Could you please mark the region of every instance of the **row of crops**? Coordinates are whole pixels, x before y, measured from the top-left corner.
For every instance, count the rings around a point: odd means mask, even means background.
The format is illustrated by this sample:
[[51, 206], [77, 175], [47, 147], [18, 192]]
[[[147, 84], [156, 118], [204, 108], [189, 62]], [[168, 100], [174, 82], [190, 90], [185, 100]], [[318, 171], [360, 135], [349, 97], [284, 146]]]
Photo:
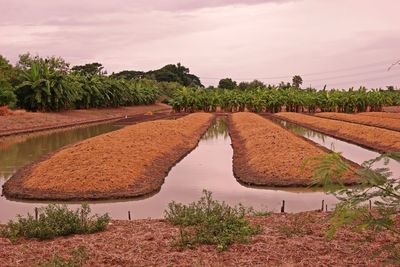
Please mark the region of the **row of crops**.
[[234, 90], [216, 89], [212, 90], [206, 89], [180, 88], [175, 91], [169, 102], [175, 111], [180, 112], [191, 112], [200, 111], [213, 112], [219, 110], [227, 112], [243, 111], [246, 110], [257, 112], [280, 112], [284, 107], [286, 111], [297, 112], [314, 112], [318, 110], [330, 112], [344, 112], [348, 113], [370, 111], [381, 111], [384, 106], [400, 105], [400, 91], [396, 90], [368, 90], [364, 87], [357, 90], [323, 90], [319, 91], [313, 90], [305, 90], [294, 87], [283, 89], [273, 86], [268, 89], [262, 88], [250, 90]]
[[79, 108], [96, 108], [115, 107], [144, 104], [152, 104], [159, 98], [160, 92], [157, 83], [151, 80], [143, 79], [135, 79], [131, 80], [119, 79], [107, 75], [86, 74], [64, 71], [49, 64], [46, 60], [39, 59], [30, 63], [28, 67], [15, 71], [15, 75], [11, 77], [7, 87], [0, 85], [1, 89], [0, 96], [0, 105], [13, 105], [31, 111], [56, 111]]

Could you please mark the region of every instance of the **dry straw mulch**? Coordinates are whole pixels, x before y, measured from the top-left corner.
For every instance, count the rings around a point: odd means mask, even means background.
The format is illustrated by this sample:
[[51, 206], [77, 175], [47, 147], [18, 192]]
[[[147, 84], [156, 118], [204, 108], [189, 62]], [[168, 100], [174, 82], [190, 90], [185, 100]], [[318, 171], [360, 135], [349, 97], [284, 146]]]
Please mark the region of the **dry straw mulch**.
[[360, 114], [353, 114], [335, 113], [328, 112], [324, 113], [319, 113], [315, 115], [323, 118], [333, 119], [350, 122], [366, 125], [378, 127], [396, 131], [400, 131], [400, 119], [384, 117], [386, 116], [384, 114], [376, 116], [372, 116], [364, 115], [366, 113]]
[[[230, 132], [232, 139], [234, 151], [234, 163], [233, 167], [235, 175], [239, 181], [250, 184], [272, 186], [307, 186], [313, 183], [313, 164], [307, 164], [304, 169], [302, 167], [308, 158], [325, 155], [328, 151], [314, 144], [307, 140], [258, 115], [253, 113], [244, 112], [231, 115], [230, 120]], [[342, 181], [347, 184], [354, 184], [357, 180], [346, 174], [346, 178]]]
[[278, 113], [276, 116], [280, 118], [297, 124], [338, 138], [347, 141], [382, 152], [389, 152], [400, 151], [400, 132], [364, 125], [341, 121], [316, 117], [297, 113]]
[[7, 197], [31, 199], [51, 199], [70, 200], [122, 198], [147, 194], [157, 190], [161, 187], [165, 177], [172, 166], [195, 147], [203, 134], [210, 125], [213, 115], [204, 113], [195, 113], [176, 120], [159, 120], [132, 125], [119, 130], [101, 135], [88, 139], [59, 151], [44, 160], [22, 169], [6, 182], [3, 192]]
[[400, 119], [400, 112], [397, 113], [393, 112], [364, 112], [362, 113], [358, 113], [358, 115], [374, 117], [383, 118], [385, 118]]
[[312, 212], [294, 214], [273, 214], [267, 217], [251, 217], [250, 222], [261, 225], [262, 233], [251, 238], [250, 244], [234, 244], [226, 251], [218, 253], [214, 245], [205, 245], [192, 249], [181, 250], [173, 245], [175, 239], [179, 234], [179, 229], [164, 220], [113, 221], [106, 231], [88, 235], [77, 235], [66, 238], [62, 237], [49, 241], [38, 241], [21, 239], [14, 244], [4, 238], [0, 238], [0, 266], [34, 266], [57, 255], [66, 258], [73, 247], [83, 246], [88, 250], [89, 259], [84, 266], [383, 266], [388, 256], [388, 250], [380, 254], [375, 253], [394, 241], [395, 237], [387, 232], [376, 234], [365, 232], [357, 233], [348, 229], [340, 229], [332, 240], [326, 239], [328, 213]]

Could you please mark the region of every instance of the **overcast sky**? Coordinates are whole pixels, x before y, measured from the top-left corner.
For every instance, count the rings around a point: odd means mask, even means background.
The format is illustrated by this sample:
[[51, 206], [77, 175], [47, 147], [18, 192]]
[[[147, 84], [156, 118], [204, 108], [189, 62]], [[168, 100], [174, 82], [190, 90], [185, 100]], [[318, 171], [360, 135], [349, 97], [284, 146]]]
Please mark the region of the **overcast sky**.
[[270, 83], [277, 83], [282, 80], [289, 81], [291, 76], [298, 74], [302, 76], [305, 84], [320, 87], [326, 84], [330, 87], [344, 87], [364, 85], [371, 87], [400, 86], [400, 65], [387, 72], [390, 64], [400, 59], [400, 45], [399, 0], [337, 0], [333, 1], [315, 0], [247, 0], [202, 0], [138, 0], [134, 1], [106, 0], [0, 0], [0, 53], [14, 63], [20, 53], [29, 52], [43, 56], [54, 55], [63, 57], [73, 65], [97, 61], [102, 63], [110, 73], [127, 69], [138, 70], [157, 69], [166, 64], [180, 62], [201, 78], [205, 85], [216, 84], [220, 78], [229, 77], [239, 81], [257, 79]]

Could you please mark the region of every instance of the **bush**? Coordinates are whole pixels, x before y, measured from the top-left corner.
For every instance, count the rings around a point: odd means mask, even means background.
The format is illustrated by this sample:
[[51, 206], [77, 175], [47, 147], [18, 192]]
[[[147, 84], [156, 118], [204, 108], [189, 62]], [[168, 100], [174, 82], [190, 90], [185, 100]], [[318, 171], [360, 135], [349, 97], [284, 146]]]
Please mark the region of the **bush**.
[[74, 234], [84, 234], [98, 232], [104, 230], [110, 221], [110, 217], [106, 214], [99, 216], [98, 215], [90, 216], [91, 211], [89, 205], [84, 205], [76, 210], [69, 210], [66, 205], [51, 204], [44, 208], [40, 209], [39, 215], [37, 221], [29, 212], [26, 218], [19, 215], [18, 216], [16, 221], [10, 221], [3, 231], [3, 235], [9, 239], [14, 240], [18, 237], [35, 238], [42, 240], [51, 239], [57, 236], [66, 236]]
[[245, 216], [250, 214], [252, 210], [241, 205], [233, 208], [223, 202], [221, 203], [212, 199], [212, 193], [204, 190], [203, 195], [198, 202], [194, 202], [188, 205], [173, 202], [169, 204], [168, 210], [165, 211], [165, 218], [175, 225], [180, 225], [180, 234], [177, 240], [177, 245], [181, 247], [193, 247], [200, 244], [216, 244], [219, 251], [226, 250], [232, 244], [237, 242], [242, 243], [248, 242], [250, 236], [254, 235], [260, 232], [260, 226], [252, 226]]

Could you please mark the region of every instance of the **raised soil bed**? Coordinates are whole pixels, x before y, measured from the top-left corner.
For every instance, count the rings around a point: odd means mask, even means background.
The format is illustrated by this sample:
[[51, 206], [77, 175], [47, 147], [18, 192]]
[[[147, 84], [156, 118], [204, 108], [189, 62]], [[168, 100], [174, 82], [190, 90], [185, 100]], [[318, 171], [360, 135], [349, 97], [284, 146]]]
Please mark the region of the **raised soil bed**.
[[[241, 182], [254, 185], [277, 186], [308, 186], [313, 184], [313, 164], [308, 164], [303, 167], [305, 161], [310, 158], [324, 155], [329, 151], [285, 129], [271, 121], [253, 113], [244, 112], [232, 114], [229, 119], [229, 127], [234, 151], [233, 166], [235, 177]], [[358, 180], [350, 174], [346, 174], [343, 180], [344, 184], [355, 184]]]
[[375, 150], [379, 152], [389, 152], [400, 151], [400, 132], [375, 127], [323, 118], [296, 113], [287, 113], [283, 112], [275, 115], [276, 117], [319, 132], [335, 137], [339, 139], [360, 145], [367, 148]]
[[36, 162], [21, 169], [3, 185], [3, 193], [7, 198], [45, 200], [88, 200], [126, 198], [149, 194], [160, 189], [165, 177], [173, 165], [195, 148], [198, 142], [211, 123], [214, 115], [203, 113], [195, 113], [176, 120], [161, 120], [139, 123], [119, 130], [94, 137], [73, 145], [47, 156]]
[[339, 113], [326, 112], [322, 113], [317, 113], [316, 116], [329, 119], [333, 119], [343, 121], [361, 124], [364, 125], [373, 126], [390, 130], [400, 131], [400, 119], [384, 117], [386, 116], [384, 114], [376, 116], [371, 116], [360, 114], [349, 114]]

